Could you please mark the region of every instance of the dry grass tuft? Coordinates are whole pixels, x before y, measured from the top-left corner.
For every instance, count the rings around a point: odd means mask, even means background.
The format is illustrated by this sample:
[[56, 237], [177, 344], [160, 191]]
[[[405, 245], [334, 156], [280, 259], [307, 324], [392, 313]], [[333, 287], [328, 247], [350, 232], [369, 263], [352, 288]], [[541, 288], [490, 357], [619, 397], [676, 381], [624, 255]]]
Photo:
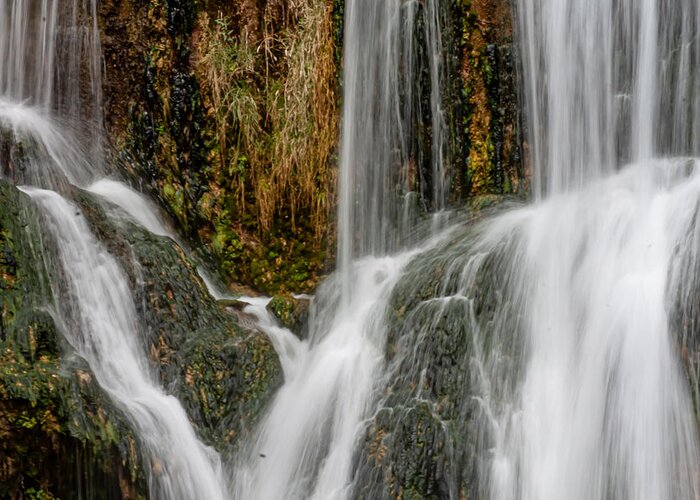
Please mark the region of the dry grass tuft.
[[[296, 0], [288, 5], [288, 21], [284, 29], [272, 32], [272, 22], [267, 23], [262, 41], [254, 46], [249, 37], [234, 37], [227, 16], [221, 15], [213, 20], [204, 14], [200, 18], [200, 40], [196, 62], [197, 70], [204, 83], [211, 117], [215, 120], [216, 140], [213, 162], [219, 173], [217, 180], [223, 190], [236, 192], [238, 213], [256, 211], [260, 233], [270, 231], [278, 217], [291, 219], [292, 228], [298, 227], [300, 214], [304, 214], [312, 228], [314, 244], [319, 245], [327, 232], [335, 182], [335, 172], [330, 161], [337, 142], [337, 115], [336, 74], [331, 4], [323, 0]], [[285, 65], [279, 65], [275, 49], [283, 51]], [[271, 72], [270, 67], [283, 69]]]

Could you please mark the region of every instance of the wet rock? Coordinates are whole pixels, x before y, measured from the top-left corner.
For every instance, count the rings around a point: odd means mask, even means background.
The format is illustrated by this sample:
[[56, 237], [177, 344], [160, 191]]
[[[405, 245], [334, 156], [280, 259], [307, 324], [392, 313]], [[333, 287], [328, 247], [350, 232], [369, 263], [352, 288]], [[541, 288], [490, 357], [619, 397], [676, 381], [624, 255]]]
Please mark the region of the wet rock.
[[[49, 241], [41, 235], [40, 216], [28, 197], [0, 181], [0, 334], [0, 498], [25, 498], [32, 492], [73, 499], [76, 495], [98, 499], [143, 498], [147, 491], [144, 464], [153, 458], [140, 455], [138, 437], [123, 414], [103, 392], [86, 362], [65, 342], [51, 312], [53, 301], [51, 282], [60, 285], [63, 279]], [[131, 282], [142, 329], [144, 347], [166, 390], [179, 398], [202, 440], [226, 454], [233, 453], [237, 444], [249, 434], [281, 379], [280, 365], [268, 339], [260, 332], [243, 328], [208, 294], [189, 259], [179, 247], [169, 239], [155, 236], [122, 218], [110, 218], [115, 208], [97, 201], [92, 195], [75, 190], [73, 195], [98, 238], [120, 262]]]
[[[487, 492], [478, 491], [479, 452], [488, 446], [488, 435], [480, 424], [483, 408], [479, 401], [484, 365], [495, 371], [494, 379], [503, 380], [503, 395], [513, 388], [509, 385], [518, 372], [521, 352], [518, 317], [513, 311], [507, 293], [513, 241], [507, 243], [485, 255], [474, 248], [478, 225], [467, 225], [438, 247], [416, 257], [394, 289], [386, 319], [388, 325], [387, 352], [389, 371], [379, 410], [370, 422], [356, 459], [354, 497], [368, 499], [418, 498], [442, 499], [453, 498], [484, 498]], [[498, 400], [500, 395], [494, 388], [493, 398]]]
[[81, 495], [99, 499], [136, 498], [137, 492], [146, 490], [134, 444], [134, 438], [122, 415], [103, 394], [87, 366], [64, 341], [51, 313], [53, 300], [49, 280], [58, 278], [50, 249], [45, 247], [38, 222], [39, 217], [29, 198], [11, 186], [0, 181], [0, 245], [3, 257], [0, 263], [0, 406], [0, 498], [74, 498]]
[[240, 441], [251, 432], [264, 407], [282, 381], [280, 363], [268, 338], [242, 317], [232, 315], [224, 309], [232, 304], [221, 304], [210, 296], [194, 265], [181, 248], [169, 238], [156, 236], [126, 220], [109, 216], [110, 204], [102, 205], [89, 194], [81, 193], [78, 198], [96, 233], [106, 238], [105, 243], [110, 247], [125, 251], [115, 252], [133, 283], [137, 311], [141, 318], [150, 359], [157, 367], [164, 386], [180, 399], [202, 439], [225, 454], [232, 453]]
[[310, 299], [303, 297], [297, 298], [291, 294], [275, 295], [266, 308], [279, 320], [281, 325], [290, 330], [298, 337], [303, 340], [306, 336], [308, 318], [310, 303]]

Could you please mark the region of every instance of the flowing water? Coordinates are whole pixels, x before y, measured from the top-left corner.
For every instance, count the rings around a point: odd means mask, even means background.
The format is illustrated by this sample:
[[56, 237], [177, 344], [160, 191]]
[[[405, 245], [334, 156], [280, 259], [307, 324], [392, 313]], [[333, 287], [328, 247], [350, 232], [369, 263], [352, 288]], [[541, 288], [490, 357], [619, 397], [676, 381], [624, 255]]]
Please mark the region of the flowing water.
[[49, 231], [56, 242], [60, 260], [66, 273], [67, 287], [54, 287], [54, 297], [68, 342], [89, 364], [99, 384], [130, 419], [143, 446], [148, 452], [152, 497], [166, 499], [223, 498], [221, 463], [216, 453], [199, 442], [185, 412], [176, 397], [166, 394], [156, 381], [140, 339], [140, 330], [136, 320], [137, 315], [127, 277], [116, 261], [95, 238], [78, 208], [53, 191], [24, 187], [24, 191], [32, 197], [43, 211]]
[[0, 151], [3, 166], [2, 177], [19, 185], [39, 207], [62, 269], [58, 274], [62, 276], [53, 286], [55, 318], [71, 347], [87, 361], [98, 383], [131, 423], [141, 445], [151, 497], [167, 499], [222, 499], [228, 497], [221, 462], [217, 452], [201, 443], [179, 401], [161, 388], [146, 353], [132, 295], [127, 278], [117, 261], [95, 237], [77, 205], [67, 199], [74, 186], [93, 192], [124, 208], [129, 215], [155, 234], [171, 236], [154, 208], [143, 196], [117, 181], [104, 177], [105, 167], [101, 147], [101, 57], [97, 24], [96, 2], [45, 0], [2, 0], [0, 4], [0, 130], [8, 146]]
[[[464, 304], [461, 321], [491, 350], [475, 349], [461, 368], [472, 378], [461, 398], [478, 401], [477, 424], [484, 439], [453, 443], [454, 448], [476, 448], [479, 460], [477, 484], [470, 486], [475, 497], [499, 499], [695, 499], [700, 495], [698, 441], [692, 401], [680, 362], [683, 334], [675, 317], [678, 301], [691, 305], [696, 284], [697, 224], [700, 196], [700, 169], [694, 157], [700, 153], [700, 79], [691, 68], [700, 66], [700, 7], [693, 1], [518, 0], [516, 8], [523, 61], [523, 98], [527, 115], [536, 206], [516, 210], [481, 224], [468, 248], [450, 256], [441, 295], [418, 306], [439, 304], [432, 322], [413, 326], [417, 338], [436, 337], [450, 303]], [[386, 310], [393, 288], [410, 266], [421, 267], [420, 249], [390, 257], [415, 222], [406, 207], [410, 203], [413, 99], [405, 97], [419, 69], [412, 58], [417, 3], [353, 1], [347, 4], [339, 225], [339, 274], [319, 288], [310, 322], [310, 340], [286, 349], [286, 380], [236, 478], [239, 498], [342, 498], [353, 493], [350, 459], [387, 379], [407, 376], [383, 361]], [[474, 285], [488, 258], [497, 254], [504, 287], [496, 321], [483, 328], [475, 311]], [[440, 51], [438, 4], [425, 4], [429, 46]], [[433, 60], [433, 126], [440, 120], [440, 59]], [[434, 179], [446, 179], [439, 132], [433, 141]], [[435, 192], [433, 209], [442, 209], [446, 194]], [[448, 487], [450, 497], [458, 497], [459, 485]], [[397, 357], [413, 355], [409, 344]], [[444, 182], [434, 182], [433, 189], [444, 190]], [[465, 410], [460, 419], [476, 418]]]
[[[467, 377], [460, 403], [477, 405], [478, 411], [461, 411], [459, 420], [474, 419], [479, 435], [451, 433], [451, 450], [475, 449], [478, 476], [469, 493], [476, 498], [549, 500], [574, 499], [699, 499], [700, 462], [696, 420], [700, 373], [696, 327], [700, 312], [695, 299], [700, 282], [700, 74], [700, 5], [694, 0], [517, 0], [515, 7], [523, 68], [523, 89], [535, 202], [463, 230], [470, 244], [450, 247], [453, 236], [416, 238], [416, 204], [435, 213], [447, 208], [449, 154], [441, 100], [444, 74], [441, 35], [445, 6], [437, 2], [350, 0], [346, 3], [344, 93], [341, 151], [338, 269], [314, 294], [305, 340], [278, 326], [265, 310], [266, 299], [245, 299], [280, 355], [285, 381], [230, 473], [231, 495], [242, 500], [293, 498], [348, 498], [356, 491], [354, 461], [369, 421], [383, 404], [383, 387], [407, 376], [395, 370], [417, 353], [412, 343], [399, 341], [393, 363], [386, 362], [387, 310], [401, 280], [415, 280], [415, 293], [432, 270], [422, 259], [437, 252], [446, 261], [435, 297], [421, 301], [409, 315], [432, 307], [433, 320], [413, 325], [410, 334], [422, 339], [444, 336], [444, 318], [452, 314], [454, 330], [472, 332], [461, 368]], [[76, 205], [66, 199], [73, 184], [111, 200], [155, 234], [173, 236], [148, 201], [119, 182], [105, 178], [102, 158], [85, 139], [85, 129], [101, 129], [101, 68], [95, 2], [0, 0], [0, 79], [0, 126], [13, 135], [12, 147], [4, 153], [2, 177], [22, 185], [41, 210], [66, 275], [63, 287], [55, 286], [56, 307], [70, 345], [88, 361], [100, 385], [128, 415], [145, 450], [152, 497], [221, 499], [229, 495], [218, 456], [199, 442], [180, 404], [157, 385], [141, 346], [131, 293], [119, 264], [94, 237]], [[478, 307], [484, 270], [500, 287], [493, 321], [484, 321]], [[430, 169], [418, 168], [417, 123], [430, 123]], [[459, 476], [447, 469], [445, 497], [460, 497]], [[418, 104], [420, 92], [430, 96], [429, 117]], [[420, 74], [428, 74], [428, 88], [417, 88]], [[416, 361], [414, 371], [425, 374], [428, 367]]]
[[[435, 0], [424, 2], [400, 2], [365, 0], [349, 0], [346, 5], [343, 84], [344, 90], [340, 168], [338, 268], [345, 274], [344, 283], [349, 284], [354, 259], [367, 255], [382, 255], [396, 250], [415, 222], [412, 216], [416, 189], [423, 191], [423, 201], [437, 211], [445, 208], [447, 194], [445, 160], [447, 145], [441, 93], [443, 67], [439, 3]], [[416, 127], [429, 124], [432, 131], [430, 152], [431, 168], [426, 170], [417, 166]], [[430, 95], [430, 116], [424, 116], [420, 109], [417, 82], [425, 69], [429, 74], [429, 88], [423, 90]], [[418, 50], [427, 53], [427, 68], [419, 66]], [[419, 40], [425, 40], [424, 46], [419, 46]]]
[[[445, 166], [447, 151], [441, 96], [442, 72], [441, 15], [437, 1], [407, 2], [352, 0], [346, 2], [344, 68], [344, 103], [341, 139], [338, 264], [339, 272], [318, 289], [310, 313], [308, 339], [300, 343], [289, 339], [291, 334], [262, 324], [278, 347], [285, 373], [285, 382], [268, 411], [255, 438], [241, 456], [231, 482], [236, 486], [236, 499], [267, 500], [286, 498], [342, 499], [351, 495], [354, 451], [374, 406], [383, 381], [386, 327], [384, 314], [390, 294], [405, 265], [422, 247], [400, 251], [416, 224], [415, 207], [420, 203], [436, 212], [445, 208], [447, 176]], [[430, 169], [417, 169], [416, 123], [431, 123]], [[422, 116], [415, 84], [422, 70], [428, 72], [429, 116]], [[419, 49], [427, 55], [422, 68], [417, 58]], [[423, 247], [435, 244], [431, 239]]]
[[492, 498], [558, 499], [563, 498], [698, 498], [699, 461], [696, 425], [687, 383], [680, 366], [682, 333], [674, 326], [673, 308], [682, 290], [696, 287], [694, 267], [679, 263], [689, 242], [687, 236], [695, 231], [699, 198], [698, 179], [700, 96], [700, 80], [694, 68], [700, 61], [700, 5], [693, 1], [638, 1], [520, 0], [517, 4], [524, 68], [524, 92], [535, 176], [535, 196], [546, 200], [518, 215], [517, 230], [522, 236], [522, 251], [517, 254], [523, 286], [516, 294], [525, 310], [523, 377], [507, 411], [495, 427], [505, 433], [496, 449], [491, 492]]
[[490, 237], [504, 225], [521, 236], [519, 251], [512, 256], [519, 264], [514, 272], [522, 286], [512, 292], [524, 310], [522, 374], [516, 389], [487, 413], [486, 423], [496, 436], [488, 491], [492, 499], [698, 498], [698, 455], [696, 425], [687, 383], [680, 367], [679, 333], [672, 330], [669, 310], [681, 285], [669, 276], [687, 233], [694, 229], [700, 194], [700, 172], [696, 160], [655, 160], [628, 167], [617, 175], [593, 183], [579, 192], [556, 196], [532, 208], [506, 216], [496, 222]]

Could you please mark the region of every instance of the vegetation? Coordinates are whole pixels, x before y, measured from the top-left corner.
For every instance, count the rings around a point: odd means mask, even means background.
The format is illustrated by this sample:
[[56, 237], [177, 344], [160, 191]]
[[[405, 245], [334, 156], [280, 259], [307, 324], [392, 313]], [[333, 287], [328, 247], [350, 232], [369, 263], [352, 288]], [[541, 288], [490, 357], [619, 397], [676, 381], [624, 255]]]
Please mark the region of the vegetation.
[[99, 387], [86, 364], [63, 342], [50, 311], [52, 296], [49, 284], [51, 253], [42, 254], [43, 244], [40, 236], [39, 217], [26, 196], [0, 181], [0, 364], [0, 497], [48, 499], [84, 494], [96, 499], [111, 498], [135, 499], [143, 483], [135, 440], [119, 411], [112, 406]]
[[[177, 7], [154, 0], [141, 7], [133, 6], [145, 19], [142, 26], [129, 28], [122, 38], [137, 39], [146, 48], [138, 96], [124, 96], [131, 104], [127, 129], [116, 124], [133, 171], [163, 203], [195, 246], [212, 254], [230, 281], [241, 283], [269, 293], [286, 290], [301, 291], [313, 289], [328, 260], [326, 251], [334, 249], [332, 217], [335, 197], [335, 155], [338, 127], [338, 72], [333, 3], [321, 0], [263, 5], [242, 1], [235, 9], [224, 9], [221, 2], [180, 2], [181, 22], [171, 22]], [[127, 49], [106, 44], [107, 58], [116, 58]]]
[[[0, 413], [0, 498], [73, 498], [80, 494], [95, 499], [143, 498], [146, 487], [144, 468], [150, 457], [142, 457], [128, 419], [102, 391], [86, 362], [65, 342], [51, 313], [53, 304], [51, 283], [61, 282], [60, 265], [54, 264], [51, 240], [41, 237], [40, 218], [27, 196], [0, 181]], [[251, 432], [264, 407], [281, 381], [281, 369], [269, 340], [259, 331], [245, 331], [209, 296], [189, 259], [170, 239], [158, 237], [127, 221], [117, 222], [108, 217], [107, 210], [88, 194], [77, 190], [73, 194], [96, 235], [121, 264], [131, 282], [138, 314], [144, 329], [144, 346], [164, 385], [181, 400], [202, 439], [227, 455]]]

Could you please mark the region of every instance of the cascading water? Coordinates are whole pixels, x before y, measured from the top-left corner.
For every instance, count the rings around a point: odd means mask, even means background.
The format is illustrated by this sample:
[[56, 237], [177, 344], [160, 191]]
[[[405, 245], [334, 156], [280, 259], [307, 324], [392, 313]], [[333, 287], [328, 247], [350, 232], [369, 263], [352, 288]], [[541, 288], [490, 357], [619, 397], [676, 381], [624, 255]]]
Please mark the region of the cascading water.
[[21, 188], [41, 209], [45, 225], [57, 250], [63, 278], [53, 286], [56, 318], [69, 344], [86, 360], [100, 385], [131, 422], [141, 444], [151, 497], [188, 500], [196, 498], [221, 499], [227, 496], [220, 459], [216, 452], [199, 441], [185, 411], [175, 397], [166, 394], [157, 381], [142, 344], [133, 297], [123, 270], [92, 233], [78, 206], [65, 199], [76, 186], [93, 192], [123, 206], [138, 221], [156, 234], [169, 234], [144, 198], [121, 183], [104, 178], [101, 149], [101, 66], [95, 2], [3, 0], [0, 4], [0, 126], [5, 143], [0, 151], [3, 179], [28, 185]]
[[44, 110], [54, 110], [63, 118], [79, 118], [86, 121], [90, 128], [100, 130], [102, 122], [102, 67], [99, 32], [97, 25], [97, 0], [85, 2], [74, 0], [67, 2], [56, 0], [1, 0], [0, 5], [0, 55], [0, 96], [6, 100], [18, 103], [22, 102]]
[[[378, 2], [370, 0], [350, 0], [346, 8], [344, 58], [344, 103], [341, 141], [338, 262], [346, 284], [351, 282], [352, 260], [367, 255], [381, 255], [397, 249], [415, 222], [411, 216], [416, 189], [424, 191], [424, 201], [435, 210], [445, 209], [447, 176], [445, 162], [447, 144], [441, 97], [443, 71], [439, 5], [437, 1], [420, 2]], [[429, 77], [430, 116], [422, 116], [416, 90], [422, 69], [416, 59], [419, 39], [425, 39]], [[431, 123], [431, 168], [425, 171], [417, 165], [416, 123]], [[425, 32], [417, 37], [419, 15]]]
[[700, 79], [694, 70], [700, 62], [697, 37], [700, 24], [700, 9], [694, 0], [665, 1], [657, 0], [606, 2], [535, 0], [518, 0], [516, 9], [519, 25], [524, 73], [524, 99], [529, 125], [536, 197], [574, 189], [603, 175], [613, 173], [623, 163], [648, 159], [657, 155], [694, 156], [700, 154]]
[[152, 497], [166, 499], [223, 498], [221, 463], [216, 453], [199, 442], [185, 412], [177, 399], [164, 393], [155, 381], [138, 336], [137, 316], [127, 278], [113, 257], [97, 242], [84, 218], [75, 215], [80, 210], [53, 191], [22, 187], [42, 208], [52, 235], [57, 242], [60, 260], [66, 272], [68, 285], [67, 290], [55, 287], [54, 295], [67, 339], [73, 348], [87, 360], [100, 385], [131, 419], [142, 444], [149, 454]]
[[[401, 357], [416, 357], [426, 339], [440, 336], [447, 317], [456, 332], [467, 331], [473, 339], [462, 365], [466, 380], [456, 421], [476, 421], [476, 428], [460, 424], [445, 431], [458, 449], [476, 450], [473, 460], [450, 457], [475, 473], [469, 488], [474, 497], [500, 499], [692, 499], [700, 496], [697, 424], [680, 358], [689, 358], [691, 380], [697, 376], [695, 356], [680, 346], [696, 346], [691, 295], [697, 293], [697, 216], [699, 207], [698, 128], [700, 81], [692, 69], [700, 56], [700, 6], [695, 2], [636, 1], [520, 0], [517, 5], [524, 73], [524, 91], [537, 204], [485, 221], [465, 236], [471, 243], [446, 246], [438, 267], [429, 256], [416, 258], [410, 279], [437, 272], [443, 275], [437, 296], [420, 303], [405, 321]], [[419, 358], [406, 374], [396, 371], [396, 377], [436, 372], [434, 367]], [[461, 479], [450, 471], [445, 479], [454, 498]], [[415, 397], [430, 399], [432, 381]], [[417, 295], [425, 292], [400, 281]], [[435, 318], [425, 322], [427, 311]]]
[[[416, 190], [424, 205], [438, 211], [445, 207], [447, 177], [444, 164], [447, 154], [441, 96], [442, 72], [439, 4], [433, 0], [424, 3], [363, 0], [350, 0], [346, 6], [345, 35], [344, 98], [341, 148], [338, 263], [340, 271], [319, 288], [310, 313], [308, 339], [302, 343], [284, 339], [285, 333], [262, 323], [277, 346], [285, 368], [285, 383], [267, 413], [256, 437], [242, 456], [233, 478], [237, 498], [268, 500], [284, 498], [347, 498], [352, 492], [352, 458], [381, 386], [385, 337], [384, 310], [393, 287], [405, 265], [420, 247], [388, 257], [388, 252], [398, 252], [415, 223]], [[418, 168], [415, 122], [431, 121], [430, 168]], [[429, 74], [430, 116], [421, 116], [415, 82], [423, 69]], [[416, 58], [419, 40], [424, 40], [425, 67], [419, 67]]]
[[[286, 382], [264, 416], [257, 434], [240, 453], [230, 482], [236, 499], [347, 498], [362, 490], [367, 498], [384, 498], [384, 483], [362, 484], [358, 446], [371, 420], [385, 408], [397, 419], [411, 414], [411, 403], [427, 407], [450, 444], [441, 449], [448, 465], [421, 474], [442, 474], [438, 497], [511, 499], [692, 499], [700, 497], [700, 455], [693, 404], [678, 358], [685, 357], [697, 402], [699, 371], [696, 351], [683, 353], [679, 346], [695, 348], [700, 234], [700, 79], [700, 8], [694, 0], [518, 0], [516, 8], [522, 52], [524, 91], [536, 204], [418, 244], [407, 239], [415, 223], [416, 198], [428, 209], [439, 211], [446, 206], [448, 144], [442, 111], [441, 11], [439, 2], [349, 0], [346, 5], [344, 99], [339, 220], [339, 272], [320, 287], [312, 305], [307, 339], [301, 341], [271, 322], [262, 299], [247, 299], [280, 353]], [[40, 207], [64, 268], [65, 287], [54, 286], [56, 314], [72, 347], [88, 361], [99, 383], [130, 419], [142, 443], [153, 498], [224, 498], [228, 493], [217, 454], [199, 442], [180, 404], [158, 386], [139, 343], [133, 301], [122, 269], [91, 233], [77, 206], [65, 199], [73, 184], [114, 201], [155, 234], [170, 234], [142, 198], [115, 181], [100, 179], [103, 171], [82, 145], [83, 127], [57, 127], [55, 116], [72, 125], [82, 119], [100, 126], [101, 74], [95, 2], [0, 0], [0, 85], [0, 126], [14, 138], [0, 153], [6, 179], [34, 186], [22, 188]], [[415, 123], [430, 123], [430, 169], [419, 167]], [[403, 327], [386, 323], [399, 291], [411, 290], [412, 308], [391, 319]], [[464, 345], [451, 345], [449, 361], [428, 356], [430, 342], [448, 342], [446, 338], [462, 339]], [[427, 69], [430, 117], [417, 105], [416, 84]], [[389, 329], [395, 337], [391, 362], [386, 362]], [[451, 390], [461, 391], [457, 401], [439, 399]], [[428, 277], [433, 296], [427, 299], [422, 280]], [[439, 380], [447, 369], [460, 383]], [[407, 386], [408, 401], [400, 401], [400, 384]]]
[[[451, 466], [441, 470], [441, 496], [504, 499], [692, 499], [700, 496], [698, 439], [690, 395], [680, 364], [681, 344], [687, 345], [697, 282], [697, 217], [700, 194], [699, 144], [700, 82], [692, 68], [700, 63], [700, 8], [695, 1], [646, 1], [519, 0], [517, 7], [524, 71], [524, 91], [537, 204], [487, 220], [429, 251], [383, 258], [373, 257], [395, 249], [407, 225], [400, 195], [411, 190], [401, 166], [410, 162], [410, 99], [403, 100], [396, 60], [411, 51], [411, 4], [349, 2], [346, 21], [345, 94], [342, 148], [339, 275], [318, 290], [309, 341], [294, 352], [299, 365], [287, 379], [246, 459], [250, 466], [239, 469], [240, 498], [341, 497], [360, 491], [367, 498], [385, 498], [382, 484], [352, 484], [364, 475], [334, 457], [353, 453], [383, 384], [399, 395], [401, 383], [412, 389], [400, 412], [396, 396], [381, 401], [396, 419], [412, 405], [430, 405], [450, 446], [444, 451]], [[436, 296], [413, 305], [404, 318], [390, 366], [381, 359], [387, 328], [384, 316], [394, 289], [413, 298], [426, 295], [421, 278], [440, 276]], [[438, 381], [446, 367], [423, 354], [447, 335], [469, 335], [452, 354], [463, 370], [461, 391], [452, 411], [439, 399], [450, 383]], [[376, 276], [381, 262], [402, 265], [381, 270], [379, 281], [363, 281], [366, 268]], [[374, 347], [357, 356], [347, 346], [364, 339]], [[353, 371], [336, 357], [352, 354]], [[414, 70], [410, 57], [400, 67], [410, 76]], [[354, 332], [341, 327], [347, 315], [356, 326]], [[356, 377], [354, 383], [337, 383], [346, 376]]]
[[697, 161], [665, 156], [698, 156], [700, 82], [690, 69], [700, 57], [700, 8], [696, 2], [630, 1], [613, 2], [545, 1], [520, 0], [518, 6], [525, 73], [525, 92], [535, 168], [536, 194], [550, 199], [532, 209], [518, 222], [524, 249], [517, 254], [527, 286], [517, 293], [526, 307], [525, 346], [522, 386], [512, 395], [515, 411], [502, 417], [509, 425], [509, 433], [495, 450], [500, 474], [494, 473], [491, 494], [493, 498], [698, 498], [698, 439], [689, 395], [679, 364], [679, 332], [671, 330], [670, 308], [682, 287], [680, 281], [668, 279], [680, 256], [679, 245], [694, 226], [699, 196]]

